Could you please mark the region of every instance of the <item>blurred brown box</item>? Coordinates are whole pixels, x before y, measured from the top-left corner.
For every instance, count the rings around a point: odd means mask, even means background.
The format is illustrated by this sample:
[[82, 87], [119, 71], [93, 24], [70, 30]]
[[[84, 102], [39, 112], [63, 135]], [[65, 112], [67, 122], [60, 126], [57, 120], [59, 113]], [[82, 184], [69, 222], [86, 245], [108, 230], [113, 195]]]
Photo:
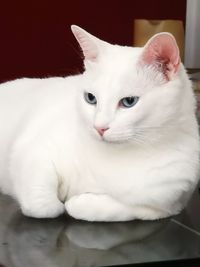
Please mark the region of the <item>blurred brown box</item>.
[[137, 47], [139, 47], [144, 46], [147, 41], [155, 34], [161, 32], [169, 32], [174, 35], [175, 38], [179, 47], [180, 51], [181, 60], [183, 61], [184, 57], [184, 31], [183, 22], [179, 20], [153, 20], [138, 19], [134, 20], [134, 25], [133, 34], [134, 38], [133, 45]]

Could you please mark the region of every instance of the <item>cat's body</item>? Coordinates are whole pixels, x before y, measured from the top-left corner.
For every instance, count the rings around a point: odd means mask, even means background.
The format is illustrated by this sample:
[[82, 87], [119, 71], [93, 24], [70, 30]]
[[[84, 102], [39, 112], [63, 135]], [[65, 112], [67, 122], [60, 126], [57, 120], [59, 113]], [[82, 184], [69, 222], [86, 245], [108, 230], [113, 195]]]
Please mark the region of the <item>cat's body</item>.
[[[112, 221], [129, 220], [137, 218], [144, 219], [156, 219], [178, 213], [185, 205], [193, 190], [198, 180], [199, 141], [197, 124], [194, 113], [195, 103], [191, 85], [183, 67], [180, 63], [176, 74], [165, 82], [160, 72], [154, 73], [154, 69], [145, 67], [137, 68], [137, 63], [143, 52], [142, 48], [131, 48], [107, 45], [108, 47], [100, 58], [100, 63], [96, 62], [95, 53], [87, 54], [87, 49], [82, 45], [83, 50], [86, 60], [90, 61], [84, 74], [66, 78], [34, 79], [22, 79], [0, 85], [0, 115], [1, 127], [0, 144], [1, 148], [0, 167], [0, 184], [3, 192], [7, 193], [16, 198], [20, 205], [24, 214], [35, 217], [55, 217], [67, 210], [69, 214], [76, 218], [94, 221]], [[138, 104], [128, 109], [115, 105], [121, 99], [130, 95], [139, 96]], [[75, 28], [75, 35], [81, 44], [81, 38], [85, 36], [95, 42], [103, 42], [90, 35], [79, 28]], [[89, 92], [98, 99], [97, 104], [86, 103], [84, 96], [84, 91]]]

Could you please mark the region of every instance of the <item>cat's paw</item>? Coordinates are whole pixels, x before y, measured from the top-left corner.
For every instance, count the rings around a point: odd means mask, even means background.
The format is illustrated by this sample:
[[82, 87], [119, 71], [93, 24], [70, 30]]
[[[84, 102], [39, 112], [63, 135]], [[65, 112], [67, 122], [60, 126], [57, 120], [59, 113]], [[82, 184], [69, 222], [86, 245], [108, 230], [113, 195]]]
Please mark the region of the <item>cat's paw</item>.
[[70, 199], [65, 203], [65, 207], [67, 211], [68, 214], [76, 219], [84, 220], [89, 221], [99, 221], [98, 214], [99, 212], [98, 207], [94, 202], [93, 195], [89, 193], [87, 194], [83, 194], [76, 196], [75, 196]]
[[29, 202], [23, 203], [21, 203], [21, 209], [23, 214], [29, 217], [40, 218], [53, 218], [57, 217], [65, 212], [65, 208], [63, 203], [56, 199], [52, 200], [40, 199], [38, 199], [31, 203]]

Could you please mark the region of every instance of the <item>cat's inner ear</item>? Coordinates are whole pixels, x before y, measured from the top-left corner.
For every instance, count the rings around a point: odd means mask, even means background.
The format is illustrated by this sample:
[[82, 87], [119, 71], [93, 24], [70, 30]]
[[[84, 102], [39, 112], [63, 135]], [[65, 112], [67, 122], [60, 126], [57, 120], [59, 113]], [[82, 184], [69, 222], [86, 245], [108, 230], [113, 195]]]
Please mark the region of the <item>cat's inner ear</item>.
[[75, 25], [72, 25], [71, 28], [72, 31], [80, 46], [83, 52], [84, 57], [86, 60], [95, 61], [97, 60], [99, 53], [99, 43], [102, 41], [97, 38], [81, 28]]
[[162, 73], [167, 80], [171, 80], [178, 69], [180, 64], [180, 60], [179, 49], [177, 45], [176, 41], [172, 34], [162, 32], [164, 33], [161, 33], [157, 34], [150, 39], [144, 47], [143, 50], [142, 54], [139, 61], [139, 64], [149, 65], [153, 67], [153, 69]]

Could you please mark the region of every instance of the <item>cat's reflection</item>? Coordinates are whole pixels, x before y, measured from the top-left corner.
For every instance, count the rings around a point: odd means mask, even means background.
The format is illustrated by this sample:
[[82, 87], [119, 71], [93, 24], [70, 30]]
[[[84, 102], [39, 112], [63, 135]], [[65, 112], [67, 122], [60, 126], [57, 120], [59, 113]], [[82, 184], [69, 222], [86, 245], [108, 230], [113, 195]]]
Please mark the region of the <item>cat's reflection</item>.
[[169, 220], [164, 220], [152, 222], [143, 222], [139, 221], [122, 223], [90, 223], [73, 220], [69, 218], [63, 217], [53, 220], [39, 220], [26, 218], [22, 215], [16, 214], [11, 220], [6, 231], [4, 233], [4, 238], [3, 242], [7, 245], [3, 247], [4, 259], [0, 258], [0, 262], [6, 266], [13, 267], [17, 267], [26, 266], [30, 267], [43, 266], [43, 267], [50, 266], [69, 267], [76, 266], [99, 266], [119, 264], [124, 264], [134, 262], [142, 262], [146, 261], [167, 259], [173, 257], [178, 257], [186, 251], [185, 247], [180, 248], [180, 244], [192, 242], [192, 250], [194, 250], [194, 241], [189, 232], [186, 237], [180, 228]]
[[17, 213], [11, 220], [5, 233], [4, 238], [4, 243], [7, 244], [4, 248], [4, 256], [6, 252], [6, 258], [3, 263], [9, 266], [30, 266], [54, 266], [82, 266], [85, 261], [87, 267], [98, 265], [101, 258], [109, 257], [109, 263], [113, 260], [123, 258], [123, 253], [120, 255], [120, 249], [123, 245], [144, 240], [163, 227], [167, 223], [159, 222], [140, 222], [118, 223], [95, 223], [79, 222], [68, 218], [62, 217], [55, 220], [39, 220], [27, 218]]
[[116, 223], [98, 223], [76, 222], [68, 225], [65, 230], [65, 236], [74, 244], [80, 247], [90, 249], [94, 249], [107, 250], [117, 246], [119, 246], [125, 243], [133, 242], [137, 242], [145, 239], [152, 235], [155, 232], [164, 227], [165, 223], [160, 221], [152, 222], [148, 222], [134, 221], [136, 222]]

